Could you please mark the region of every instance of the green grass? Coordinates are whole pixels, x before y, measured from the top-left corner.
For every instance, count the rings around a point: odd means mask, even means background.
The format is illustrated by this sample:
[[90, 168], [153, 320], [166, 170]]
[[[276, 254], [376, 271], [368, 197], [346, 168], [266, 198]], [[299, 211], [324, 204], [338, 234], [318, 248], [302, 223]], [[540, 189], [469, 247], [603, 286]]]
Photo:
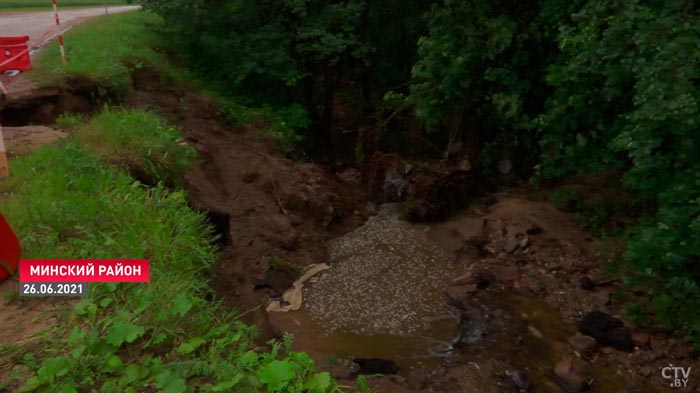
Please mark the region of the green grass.
[[195, 156], [195, 151], [181, 140], [179, 131], [167, 125], [156, 115], [148, 112], [122, 109], [116, 110], [105, 108], [101, 113], [90, 120], [87, 124], [75, 127], [74, 140], [80, 144], [87, 147], [106, 161], [128, 169], [132, 173], [138, 174], [140, 179], [152, 184], [162, 180], [167, 185], [181, 185], [181, 179], [187, 167]]
[[35, 62], [35, 68], [29, 74], [42, 85], [64, 85], [69, 89], [75, 86], [75, 79], [88, 80], [99, 87], [99, 94], [104, 98], [122, 99], [131, 86], [131, 75], [134, 70], [147, 64], [158, 69], [166, 78], [177, 79], [181, 73], [170, 67], [165, 56], [152, 48], [158, 47], [159, 38], [153, 31], [162, 22], [158, 16], [145, 12], [129, 12], [125, 13], [98, 17], [83, 23], [65, 34], [65, 44], [68, 62], [64, 65], [60, 59], [58, 46], [54, 43], [40, 53]]
[[[19, 234], [27, 258], [86, 259], [147, 258], [152, 262], [150, 284], [92, 284], [89, 296], [60, 318], [55, 327], [37, 342], [0, 346], [0, 358], [12, 358], [11, 380], [0, 381], [0, 389], [14, 387], [18, 380], [24, 384], [19, 391], [54, 392], [96, 391], [103, 392], [161, 391], [166, 392], [333, 392], [341, 389], [328, 373], [318, 371], [308, 354], [290, 352], [291, 337], [269, 343], [263, 351], [254, 344], [257, 330], [238, 321], [236, 312], [206, 299], [211, 293], [205, 277], [210, 267], [217, 262], [214, 236], [203, 215], [189, 208], [183, 190], [163, 187], [167, 183], [180, 184], [181, 175], [193, 154], [191, 148], [178, 143], [179, 133], [152, 113], [132, 110], [106, 108], [89, 120], [80, 115], [64, 114], [56, 121], [72, 131], [70, 138], [57, 146], [44, 148], [11, 162], [12, 178], [0, 184], [0, 207]], [[61, 65], [55, 44], [40, 55], [32, 76], [45, 84], [68, 84], [76, 78], [91, 80], [101, 91], [101, 97], [121, 97], [128, 92], [134, 70], [147, 64], [174, 81], [184, 72], [170, 66], [165, 56], [151, 48], [158, 46], [158, 38], [151, 32], [161, 19], [148, 13], [136, 12], [97, 18], [78, 26], [66, 35], [69, 63]], [[128, 175], [136, 171], [149, 176], [157, 186], [147, 187]]]
[[[151, 283], [92, 284], [87, 298], [76, 305], [39, 343], [4, 346], [0, 353], [12, 357], [12, 380], [0, 382], [0, 390], [30, 375], [19, 391], [54, 392], [99, 391], [104, 392], [136, 392], [152, 389], [167, 392], [203, 391], [286, 392], [325, 392], [339, 389], [328, 373], [318, 372], [308, 355], [289, 351], [290, 339], [270, 343], [271, 350], [261, 351], [252, 343], [257, 331], [236, 320], [236, 314], [217, 303], [204, 300], [209, 290], [204, 274], [216, 261], [216, 251], [212, 244], [214, 236], [203, 215], [189, 208], [183, 191], [169, 191], [159, 186], [148, 188], [135, 181], [121, 168], [106, 162], [86, 146], [95, 147], [91, 140], [75, 136], [55, 147], [46, 147], [12, 162], [13, 176], [0, 185], [0, 207], [17, 231], [28, 259], [82, 259], [147, 258], [151, 260]], [[136, 137], [142, 124], [152, 122], [150, 113], [106, 111], [82, 126], [80, 133], [105, 135], [103, 130], [88, 130], [111, 124], [121, 114], [132, 119], [116, 126], [129, 137]], [[172, 129], [162, 123], [138, 139], [154, 146], [172, 137]], [[187, 148], [178, 144], [168, 144], [161, 153], [181, 157]], [[120, 150], [126, 158], [132, 153]]]
[[[52, 4], [51, 0], [0, 0], [0, 11], [7, 10], [52, 10]], [[99, 0], [58, 0], [58, 4], [60, 8], [70, 8], [104, 6], [105, 1]], [[108, 5], [127, 5], [127, 0], [106, 0]]]

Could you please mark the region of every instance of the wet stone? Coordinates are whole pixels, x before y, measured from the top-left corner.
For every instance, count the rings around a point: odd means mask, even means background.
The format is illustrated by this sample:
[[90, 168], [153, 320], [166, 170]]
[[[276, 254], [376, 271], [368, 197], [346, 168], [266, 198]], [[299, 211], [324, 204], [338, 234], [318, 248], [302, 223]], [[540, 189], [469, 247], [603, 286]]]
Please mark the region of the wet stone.
[[385, 375], [394, 374], [398, 373], [399, 369], [395, 362], [389, 360], [377, 358], [354, 358], [353, 362], [357, 364], [360, 369], [354, 373], [357, 375], [367, 375], [380, 374]]
[[579, 331], [584, 334], [591, 336], [597, 340], [601, 345], [608, 346], [625, 351], [631, 352], [635, 349], [629, 331], [623, 325], [622, 321], [603, 312], [599, 311], [592, 311], [584, 316], [582, 320], [579, 324]]
[[649, 344], [650, 338], [650, 334], [645, 332], [634, 332], [631, 336], [632, 340], [636, 346], [641, 347], [643, 347]]
[[531, 384], [527, 375], [524, 371], [506, 371], [506, 383], [513, 388], [521, 390], [528, 390]]
[[577, 352], [582, 355], [587, 356], [591, 354], [596, 350], [597, 346], [597, 342], [593, 337], [581, 335], [577, 335], [569, 338], [569, 343], [572, 348]]
[[556, 364], [554, 368], [554, 373], [558, 381], [567, 392], [579, 392], [585, 390], [592, 382], [588, 374], [589, 373], [588, 366], [581, 360], [574, 358], [570, 358], [561, 361]]

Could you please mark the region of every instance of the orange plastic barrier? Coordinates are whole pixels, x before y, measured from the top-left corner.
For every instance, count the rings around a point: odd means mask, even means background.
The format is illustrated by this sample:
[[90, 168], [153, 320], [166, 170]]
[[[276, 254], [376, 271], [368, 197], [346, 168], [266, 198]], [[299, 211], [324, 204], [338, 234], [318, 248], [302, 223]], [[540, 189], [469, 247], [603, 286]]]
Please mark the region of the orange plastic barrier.
[[0, 37], [0, 72], [11, 70], [27, 71], [31, 69], [31, 60], [30, 60], [28, 44], [29, 38], [28, 36], [6, 36], [4, 37]]
[[0, 282], [6, 279], [11, 274], [7, 270], [8, 266], [14, 273], [18, 268], [21, 255], [21, 248], [17, 237], [9, 226], [0, 212], [0, 259], [3, 263], [0, 266]]

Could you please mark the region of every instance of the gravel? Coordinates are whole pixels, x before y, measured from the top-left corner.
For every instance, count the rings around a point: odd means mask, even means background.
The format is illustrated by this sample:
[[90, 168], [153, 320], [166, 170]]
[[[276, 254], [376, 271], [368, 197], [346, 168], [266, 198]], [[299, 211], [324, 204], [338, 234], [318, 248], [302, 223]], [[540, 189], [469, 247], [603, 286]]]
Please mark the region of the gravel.
[[427, 227], [410, 224], [399, 219], [395, 205], [384, 205], [377, 216], [369, 219], [366, 224], [354, 231], [328, 243], [331, 269], [314, 279], [304, 291], [305, 306], [312, 317], [324, 326], [328, 332], [342, 332], [358, 334], [389, 334], [397, 336], [444, 336], [438, 330], [456, 330], [458, 320], [445, 305], [445, 298], [442, 290], [455, 268], [455, 264], [445, 252], [428, 241], [425, 236]]

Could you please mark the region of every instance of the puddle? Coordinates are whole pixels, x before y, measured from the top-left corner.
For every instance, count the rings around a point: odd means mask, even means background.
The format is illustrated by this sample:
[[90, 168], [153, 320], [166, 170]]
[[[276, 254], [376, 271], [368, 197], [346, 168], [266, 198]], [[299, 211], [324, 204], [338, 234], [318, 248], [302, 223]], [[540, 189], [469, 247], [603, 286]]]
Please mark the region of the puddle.
[[457, 327], [453, 320], [448, 319], [436, 321], [429, 330], [428, 336], [399, 336], [388, 334], [359, 334], [339, 331], [330, 333], [314, 319], [310, 316], [307, 310], [302, 309], [298, 311], [283, 313], [273, 313], [269, 315], [272, 324], [283, 327], [285, 331], [294, 334], [294, 347], [308, 352], [318, 361], [333, 365], [333, 359], [340, 359], [349, 364], [350, 359], [355, 357], [388, 359], [394, 361], [399, 367], [402, 374], [407, 374], [411, 368], [420, 367], [432, 368], [440, 366], [443, 359], [449, 356], [452, 342], [457, 333]]
[[384, 205], [377, 216], [370, 218], [366, 224], [354, 231], [328, 244], [331, 269], [311, 278], [304, 289], [304, 301], [302, 309], [285, 316], [271, 314], [271, 322], [296, 331], [296, 340], [304, 350], [324, 352], [340, 357], [376, 357], [393, 360], [404, 370], [419, 366], [424, 367], [437, 366], [442, 358], [448, 355], [459, 333], [459, 314], [448, 307], [444, 288], [456, 271], [457, 267], [450, 255], [426, 239], [427, 226], [413, 225], [399, 219], [395, 205]]
[[[475, 217], [464, 217], [431, 227], [411, 224], [399, 219], [394, 206], [382, 206], [380, 213], [358, 229], [328, 244], [331, 268], [311, 278], [304, 286], [304, 302], [301, 310], [284, 313], [269, 313], [269, 320], [278, 332], [294, 333], [294, 349], [306, 351], [322, 364], [333, 366], [335, 362], [347, 366], [353, 357], [373, 357], [391, 360], [397, 363], [403, 375], [409, 375], [412, 368], [460, 367], [461, 377], [494, 386], [505, 382], [495, 375], [507, 370], [521, 370], [526, 372], [532, 384], [530, 393], [559, 393], [565, 391], [549, 376], [557, 361], [576, 356], [567, 342], [577, 329], [564, 323], [561, 314], [542, 299], [505, 292], [491, 287], [470, 296], [459, 311], [448, 307], [445, 291], [452, 281], [464, 268], [451, 253], [470, 243], [465, 241], [481, 234], [482, 220]], [[626, 388], [625, 370], [595, 358], [589, 364], [592, 376], [596, 381], [590, 393], [618, 393]], [[469, 256], [464, 262], [479, 256]]]
[[[568, 338], [576, 334], [576, 327], [564, 323], [558, 310], [552, 307], [542, 300], [534, 297], [509, 294], [498, 294], [498, 301], [519, 320], [522, 344], [518, 345], [512, 340], [502, 340], [500, 345], [494, 350], [508, 355], [513, 366], [527, 372], [533, 384], [529, 391], [535, 393], [559, 393], [565, 391], [548, 376], [556, 362], [575, 355], [568, 347]], [[594, 359], [589, 364], [590, 374], [595, 380], [595, 384], [586, 392], [593, 393], [618, 393], [626, 390], [626, 380], [622, 370], [618, 370], [614, 365], [605, 364]]]

